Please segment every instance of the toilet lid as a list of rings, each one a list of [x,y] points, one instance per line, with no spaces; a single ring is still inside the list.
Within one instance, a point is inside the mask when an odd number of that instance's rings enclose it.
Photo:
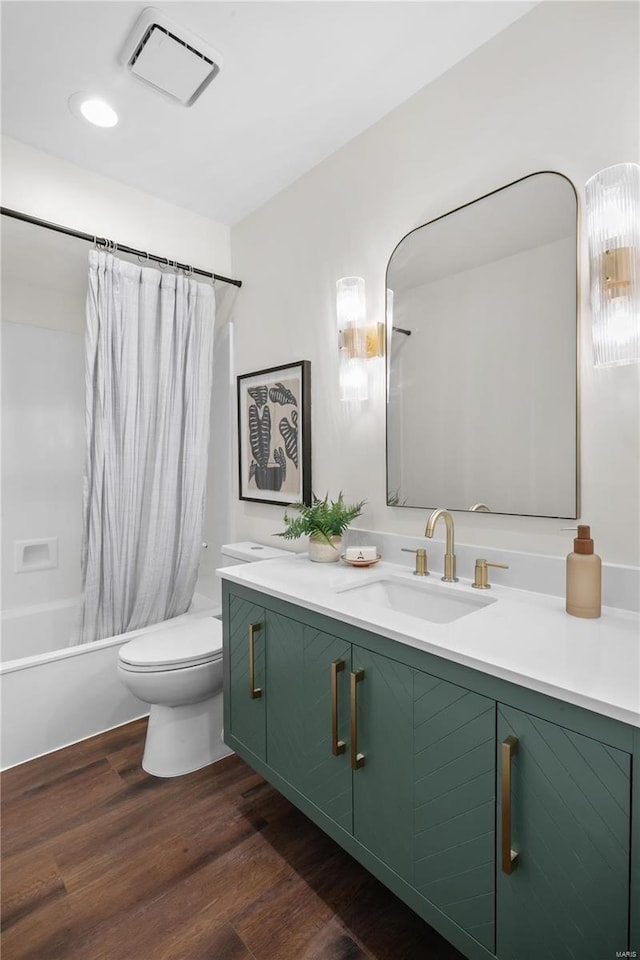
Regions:
[[[200,618],[189,618],[178,625],[156,631],[128,642],[120,648],[119,659],[127,667],[142,670],[159,669],[177,669],[219,659],[222,651],[222,622],[213,616]]]

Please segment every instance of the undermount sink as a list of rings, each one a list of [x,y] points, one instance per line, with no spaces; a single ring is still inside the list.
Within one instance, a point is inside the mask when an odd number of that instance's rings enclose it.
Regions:
[[[428,583],[412,583],[400,577],[387,576],[361,583],[340,588],[338,592],[375,606],[386,608],[435,623],[448,623],[469,615],[496,602],[495,599],[471,596],[465,593],[454,593],[455,588],[451,589]]]

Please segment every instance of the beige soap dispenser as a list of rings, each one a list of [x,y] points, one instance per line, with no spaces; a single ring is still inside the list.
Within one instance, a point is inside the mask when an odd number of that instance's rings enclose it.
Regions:
[[[574,540],[574,551],[567,556],[566,567],[566,611],[571,615],[582,618],[597,618],[601,616],[601,559],[594,551],[594,542],[591,538],[589,525],[577,525],[577,536]]]

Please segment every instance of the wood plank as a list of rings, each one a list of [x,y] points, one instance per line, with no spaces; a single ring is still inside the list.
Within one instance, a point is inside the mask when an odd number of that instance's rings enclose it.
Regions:
[[[2,863],[2,886],[1,919],[2,931],[6,930],[38,910],[48,903],[65,898],[67,891],[55,860],[50,855],[44,854],[37,850],[24,852]]]
[[[140,767],[146,723],[135,722],[6,772],[0,779],[3,792],[3,820],[9,826],[3,849],[3,960],[399,960],[461,960],[459,955],[236,755],[188,776],[165,780],[147,775]]]
[[[368,960],[371,955],[365,952],[352,938],[339,920],[334,918],[320,930],[307,951],[302,955],[301,960]]]

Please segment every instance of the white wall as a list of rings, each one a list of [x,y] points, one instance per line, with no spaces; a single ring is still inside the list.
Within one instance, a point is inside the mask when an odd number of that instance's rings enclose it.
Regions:
[[[425,511],[386,507],[384,389],[359,413],[338,402],[334,282],[345,274],[365,277],[370,319],[383,321],[385,266],[396,243],[412,228],[526,174],[540,170],[557,170],[572,179],[583,201],[585,180],[609,164],[638,159],[638,7],[626,2],[549,2],[543,3],[232,229],[233,270],[246,281],[236,309],[236,364],[238,374],[302,358],[312,361],[313,435],[313,487],[318,494],[344,492],[348,498],[369,500],[361,526],[410,535],[423,532]],[[639,564],[639,366],[596,370],[592,367],[585,246],[583,242],[581,285],[582,518],[592,524],[599,553],[610,562]],[[559,532],[563,522],[545,519],[456,514],[458,541],[562,556],[571,548],[571,534]],[[235,501],[235,537],[266,539],[282,528],[280,507]]]
[[[91,234],[107,238],[230,277],[230,255],[229,228],[194,213],[50,155],[7,137],[2,137],[2,205],[28,214]]]

